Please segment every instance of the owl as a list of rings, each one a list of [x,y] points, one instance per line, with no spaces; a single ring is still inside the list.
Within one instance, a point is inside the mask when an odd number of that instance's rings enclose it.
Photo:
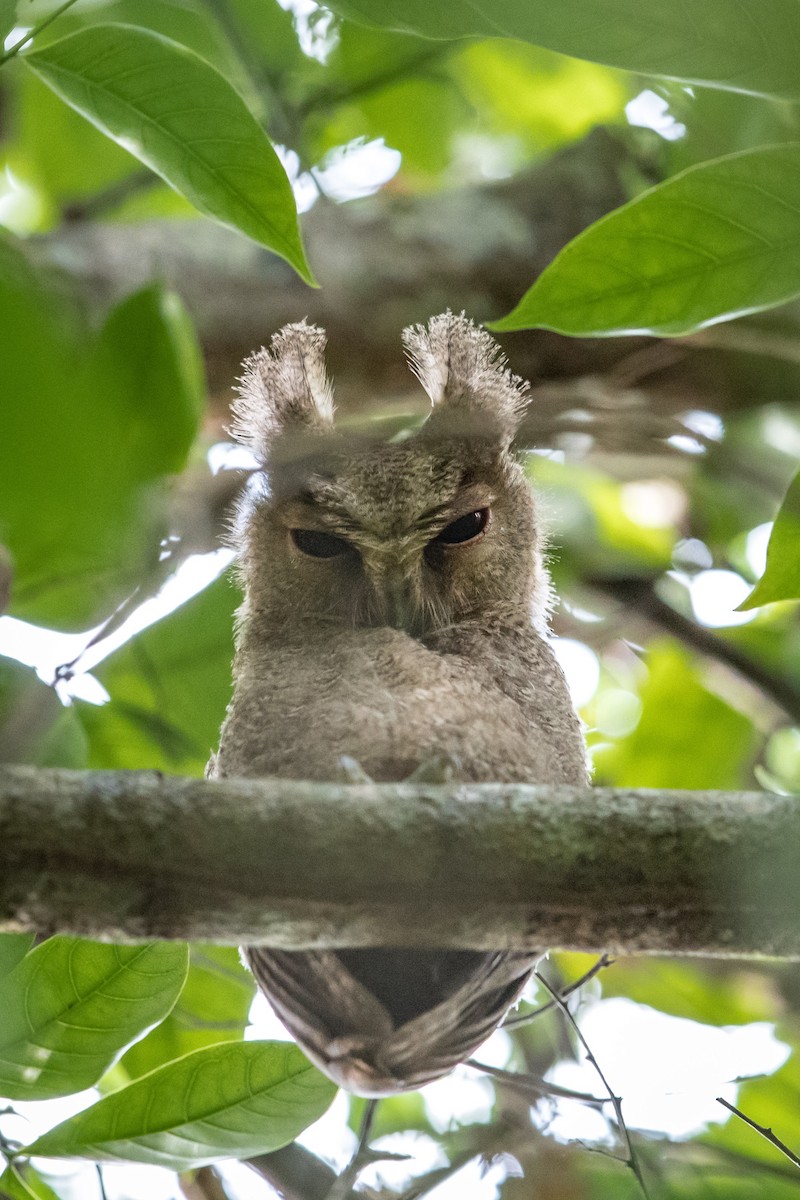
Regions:
[[[551,591],[543,561],[543,536],[530,489],[512,443],[524,408],[526,384],[510,373],[492,337],[465,318],[448,312],[402,334],[410,364],[433,405],[426,421],[408,436],[387,439],[336,427],[332,392],[324,364],[325,333],[304,323],[287,326],[246,362],[234,414],[234,433],[263,463],[262,484],[249,495],[237,524],[238,559],[245,600],[239,612],[233,693],[209,775],[340,780],[348,764],[377,782],[435,775],[446,763],[459,780],[584,785],[587,781],[584,740],[546,630]],[[418,1087],[449,1072],[493,1031],[522,991],[535,959],[530,953],[382,948],[291,952],[260,946],[243,951],[255,978],[300,1046],[337,1084],[370,1098]]]

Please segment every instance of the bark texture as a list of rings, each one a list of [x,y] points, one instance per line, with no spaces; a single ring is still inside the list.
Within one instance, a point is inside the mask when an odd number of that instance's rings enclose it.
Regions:
[[[523,785],[333,785],[281,780],[205,782],[144,772],[75,772],[18,766],[0,769],[0,929],[69,933],[116,940],[160,938],[259,942],[293,949],[380,945],[489,949],[562,947],[592,952],[800,957],[800,807],[795,798],[767,794],[527,787]]]

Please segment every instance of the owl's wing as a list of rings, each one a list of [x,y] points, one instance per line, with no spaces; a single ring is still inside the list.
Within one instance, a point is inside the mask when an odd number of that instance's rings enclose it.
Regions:
[[[244,947],[244,954],[259,985],[266,994],[277,1014],[303,1048],[308,1050],[311,1057],[326,1062],[330,1056],[330,1045],[338,1040],[359,1037],[371,1042],[390,1037],[394,1027],[391,1018],[382,1004],[343,967],[337,955],[330,951],[289,952],[263,947]]]

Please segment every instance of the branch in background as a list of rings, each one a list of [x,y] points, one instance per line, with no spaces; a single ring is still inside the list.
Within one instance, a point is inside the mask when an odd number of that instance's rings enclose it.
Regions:
[[[757,1132],[777,1149],[797,1167],[800,1168],[800,1158],[783,1143],[774,1133],[770,1127],[761,1126],[736,1107],[721,1097],[716,1097],[718,1102]]]
[[[321,289],[310,290],[283,261],[244,238],[209,221],[155,220],[133,224],[74,222],[28,243],[37,260],[58,270],[81,299],[102,307],[157,277],[179,291],[198,324],[213,385],[228,389],[237,373],[242,358],[286,322],[306,317],[328,328],[330,365],[342,400],[386,398],[412,390],[399,341],[401,328],[449,307],[463,307],[476,319],[487,319],[508,310],[562,246],[586,226],[630,198],[632,178],[655,183],[662,144],[654,134],[600,130],[510,180],[414,198],[383,193],[341,205],[320,200],[303,218],[303,234]],[[535,378],[598,371],[631,351],[630,339],[596,342],[532,333],[514,337],[514,369]],[[682,388],[681,409],[692,389]]]
[[[602,578],[593,577],[585,582],[592,588],[620,602],[639,618],[659,627],[700,653],[723,663],[763,692],[796,724],[800,724],[800,688],[785,676],[777,675],[762,663],[735,645],[680,613],[658,596],[652,579],[640,577],[619,578]]]
[[[311,1152],[295,1142],[276,1151],[249,1159],[246,1164],[278,1191],[284,1200],[325,1200],[337,1177],[333,1169]],[[359,1194],[351,1193],[352,1200]]]
[[[794,798],[767,794],[533,787],[524,785],[330,784],[278,779],[201,781],[146,772],[78,772],[8,765],[0,773],[0,929],[71,933],[120,941],[165,938],[227,943],[260,942],[290,949],[380,945],[487,949],[556,947],[627,954],[651,953],[800,958],[800,810]]]
[[[211,1166],[205,1166],[195,1171],[191,1177],[184,1176],[178,1183],[186,1200],[231,1200],[217,1172]]]

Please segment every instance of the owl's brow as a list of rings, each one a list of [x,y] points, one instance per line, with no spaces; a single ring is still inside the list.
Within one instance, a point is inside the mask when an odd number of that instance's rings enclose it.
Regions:
[[[495,502],[496,495],[487,485],[479,483],[472,483],[467,485],[462,485],[454,492],[453,496],[421,514],[418,518],[419,523],[429,523],[446,522],[471,511],[489,507]]]

